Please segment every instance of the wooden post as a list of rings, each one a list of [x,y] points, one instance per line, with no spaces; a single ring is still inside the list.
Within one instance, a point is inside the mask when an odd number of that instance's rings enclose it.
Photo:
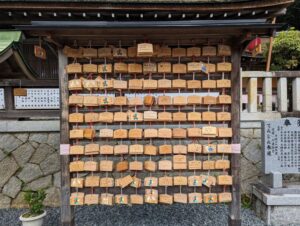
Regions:
[[[298,77],[299,78],[294,78],[292,85],[293,101],[293,111],[299,112],[300,110],[300,78]]]
[[[257,78],[249,78],[247,86],[248,94],[248,112],[257,112]]]
[[[270,70],[271,61],[272,55],[273,43],[274,37],[274,33],[270,38],[269,49],[267,58],[266,71],[269,72]],[[272,23],[273,24],[277,23],[276,22],[276,18],[273,18]]]
[[[68,117],[69,113],[68,98],[69,95],[68,90],[68,77],[65,71],[65,67],[67,64],[67,59],[60,49],[58,52],[59,74],[60,101],[60,107],[61,111],[60,120],[60,144],[69,144],[69,128]],[[66,155],[61,155],[60,161],[61,165],[61,226],[70,226],[74,225],[73,213],[73,209],[70,205],[70,195],[71,191],[70,182],[70,175],[69,168],[70,156]]]
[[[287,78],[283,77],[281,78],[279,78],[277,82],[277,95],[278,111],[281,112],[287,112],[288,107],[287,104],[288,99],[287,98]]]
[[[272,111],[272,78],[264,78],[263,81],[263,110],[264,112],[268,112]]]
[[[10,86],[4,88],[4,95],[5,107],[5,111],[9,112],[10,111],[14,110],[14,98],[13,94],[12,87],[8,87]]]
[[[234,43],[232,46],[232,52],[231,61],[232,65],[231,80],[232,87],[231,88],[232,104],[231,111],[232,117],[231,126],[233,131],[232,144],[239,144],[240,142],[240,91],[241,77],[240,73],[241,55],[241,45]],[[229,218],[229,222],[228,222],[230,226],[241,226],[241,206],[240,171],[240,154],[231,154],[230,158],[231,162],[231,175],[233,176],[232,195],[232,201],[230,205]]]

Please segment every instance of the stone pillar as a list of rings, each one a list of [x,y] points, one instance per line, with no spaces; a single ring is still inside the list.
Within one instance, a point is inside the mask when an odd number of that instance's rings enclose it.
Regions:
[[[249,78],[247,87],[248,93],[248,112],[257,112],[257,78]]]
[[[300,79],[299,77],[294,79],[292,84],[293,94],[293,111],[300,111]]]
[[[278,111],[281,112],[287,112],[287,100],[288,102],[287,95],[287,78],[279,78],[277,84],[277,93]]]
[[[272,111],[272,78],[264,78],[263,83],[263,111],[266,112]]]

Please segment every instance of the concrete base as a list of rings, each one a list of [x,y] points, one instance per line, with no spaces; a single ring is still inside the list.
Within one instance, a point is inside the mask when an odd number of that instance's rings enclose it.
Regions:
[[[256,215],[266,222],[267,225],[277,226],[281,226],[290,224],[299,225],[300,223],[300,194],[291,194],[273,195],[265,193],[256,186],[254,184],[253,189],[253,207]]]

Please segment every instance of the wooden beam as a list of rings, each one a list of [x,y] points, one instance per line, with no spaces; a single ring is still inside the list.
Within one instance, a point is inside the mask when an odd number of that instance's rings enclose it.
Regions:
[[[16,110],[9,109],[1,111],[0,112],[0,118],[3,119],[11,119],[26,118],[41,117],[46,118],[50,117],[51,118],[55,117],[59,117],[59,110]]]
[[[59,77],[60,97],[60,107],[61,111],[60,120],[60,144],[69,144],[69,127],[68,118],[69,112],[68,99],[69,95],[68,86],[68,76],[65,71],[65,67],[67,64],[67,58],[62,52],[60,49],[58,52]],[[70,196],[71,192],[70,179],[69,165],[70,161],[70,155],[61,155],[60,164],[61,162],[61,222],[61,226],[70,226],[74,225],[73,209],[70,205]]]
[[[231,80],[232,88],[231,86],[232,105],[231,110],[232,118],[231,125],[233,132],[233,136],[231,142],[234,144],[240,144],[240,88],[241,80],[240,69],[242,48],[241,45],[237,45],[233,42],[232,47],[232,52],[231,61],[232,65]],[[230,158],[231,162],[231,174],[233,178],[232,193],[232,201],[230,205],[229,220],[229,226],[241,226],[241,189],[240,166],[241,168],[240,161],[240,154],[231,154]]]
[[[69,11],[80,11],[84,10],[88,12],[91,11],[112,11],[125,10],[129,12],[138,10],[140,11],[144,11],[148,10],[151,11],[155,10],[160,11],[181,11],[204,12],[225,12],[229,13],[230,11],[251,10],[259,10],[260,8],[264,10],[279,9],[284,8],[293,3],[293,0],[263,0],[257,1],[230,3],[232,4],[224,3],[218,3],[216,8],[216,3],[208,3],[194,4],[190,1],[178,1],[182,4],[173,4],[177,1],[167,0],[163,2],[167,4],[154,3],[149,1],[145,1],[142,3],[138,3],[135,1],[127,1],[127,3],[112,3],[108,4],[102,3],[79,3],[81,2],[73,3],[68,2],[62,3],[57,2],[53,3],[24,3],[6,2],[0,4],[0,9],[4,10],[37,11],[35,10],[44,11],[48,9],[59,11],[66,11],[66,9]]]
[[[0,87],[10,87],[8,86],[16,87],[20,87],[18,86],[25,87],[30,87],[34,88],[41,87],[49,87],[58,88],[59,84],[58,80],[38,80],[34,81],[23,79],[1,79],[0,82]]]

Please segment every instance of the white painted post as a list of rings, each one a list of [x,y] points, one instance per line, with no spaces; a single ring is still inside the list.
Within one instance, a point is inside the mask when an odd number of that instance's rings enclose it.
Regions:
[[[272,78],[264,78],[263,81],[263,110],[264,112],[268,112],[272,111]]]
[[[278,111],[281,112],[287,112],[287,100],[288,102],[287,95],[287,78],[281,77],[283,78],[279,78],[277,84],[277,93]]]
[[[257,112],[257,78],[249,78],[247,87],[248,91],[248,112]]]
[[[292,84],[293,98],[293,111],[300,111],[300,78],[298,77],[294,79]]]

